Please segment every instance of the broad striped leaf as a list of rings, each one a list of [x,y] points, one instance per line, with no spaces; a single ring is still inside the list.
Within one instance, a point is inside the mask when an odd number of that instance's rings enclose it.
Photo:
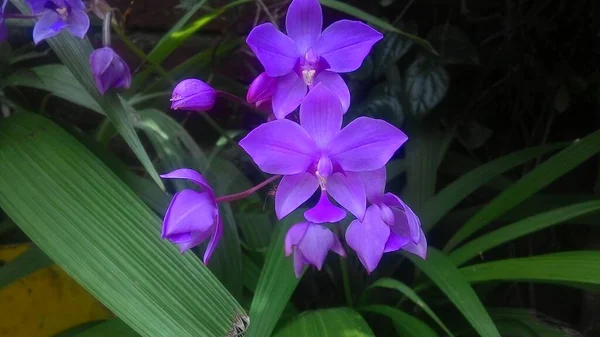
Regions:
[[[0,125],[0,207],[46,254],[120,318],[143,336],[224,336],[230,328],[233,317],[243,313],[243,309],[199,260],[192,253],[180,254],[175,246],[160,239],[160,221],[114,173],[70,135],[45,118],[27,113],[21,113],[3,121]]]

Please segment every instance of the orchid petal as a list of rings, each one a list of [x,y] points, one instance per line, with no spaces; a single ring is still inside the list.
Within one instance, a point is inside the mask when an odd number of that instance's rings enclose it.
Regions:
[[[321,32],[323,23],[322,10],[318,0],[293,0],[289,6],[286,18],[286,29],[288,36],[294,40],[300,53],[305,54],[318,38]]]
[[[391,231],[388,239],[386,242],[384,249],[384,253],[389,252],[397,251],[403,247],[410,242],[411,242],[410,238],[404,236],[398,235],[392,231]]]
[[[259,105],[263,101],[271,100],[275,92],[276,87],[277,83],[277,78],[271,77],[265,72],[263,72],[253,81],[249,87],[246,98],[247,102]]]
[[[324,154],[322,154],[317,164],[317,174],[324,178],[328,178],[333,172],[334,170],[333,164],[329,158],[329,157]]]
[[[208,193],[200,193],[193,190],[184,190],[175,194],[164,217],[162,232],[162,237],[167,239],[170,235],[197,232],[205,232],[214,224],[217,213],[216,205],[212,196]]]
[[[339,98],[329,89],[324,84],[319,84],[307,94],[300,108],[300,123],[305,130],[310,134],[319,148],[325,148],[329,143],[340,131],[342,125],[343,113]]]
[[[392,125],[382,120],[374,119],[366,117],[359,117],[346,126],[330,143],[329,148],[329,154],[332,161],[337,162],[344,170],[357,172],[374,170],[382,168],[390,159],[397,149],[407,140],[407,136],[401,131]]]
[[[292,39],[281,32],[273,25],[269,23],[265,23],[254,28],[248,36],[246,42],[262,64],[269,76],[276,77],[285,75],[291,72],[301,54],[298,51],[296,45]]]
[[[316,145],[307,132],[299,125],[289,120],[277,120],[260,125],[249,133],[239,144],[253,159],[263,172],[274,174],[279,174],[290,175],[305,172],[316,160],[315,155],[317,151]]]
[[[301,251],[302,255],[309,263],[313,265],[320,271],[322,267],[330,247],[332,247],[334,243],[334,234],[328,229],[320,225],[309,223],[306,232],[304,236],[297,246],[297,250]]]
[[[297,246],[304,236],[308,227],[308,222],[303,222],[294,225],[290,228],[286,234],[285,239],[284,248],[285,246],[285,255],[288,256],[292,253],[294,247]]]
[[[342,209],[338,207],[331,203],[326,192],[322,191],[318,203],[312,208],[306,211],[304,214],[305,219],[310,222],[318,224],[323,223],[334,223],[340,221],[346,217],[346,212]]]
[[[37,22],[34,27],[33,34],[34,43],[37,44],[43,40],[54,36],[60,33],[62,29],[66,26],[66,23],[60,19],[60,16],[55,12],[50,10],[46,10],[41,17]]]
[[[314,80],[316,84],[321,83],[331,90],[332,92],[336,94],[341,104],[344,114],[348,111],[350,105],[351,97],[349,89],[347,85],[343,79],[340,75],[334,72],[330,71],[323,71],[316,75]]]
[[[397,196],[391,193],[386,193],[383,200],[387,205],[391,207],[394,214],[395,219],[394,228],[407,228],[408,231],[407,236],[410,236],[414,243],[418,243],[420,239],[421,227],[421,223],[419,218],[409,206],[405,203]]]
[[[372,46],[378,41],[383,38],[382,34],[362,22],[346,20],[340,20],[327,27],[322,33],[315,44],[316,52],[329,63],[331,71],[339,73],[350,72],[359,68],[363,61],[370,51]]]
[[[278,186],[275,196],[275,209],[278,219],[281,219],[296,209],[313,195],[319,186],[319,180],[313,175],[305,172],[293,175],[287,175],[282,178]]]
[[[272,100],[273,112],[278,119],[283,119],[300,105],[306,95],[307,87],[301,78],[294,72],[290,72],[290,73],[277,79],[277,84]]]
[[[79,38],[84,38],[88,30],[90,25],[90,21],[89,17],[86,12],[82,9],[72,9],[68,17],[66,22],[67,24],[66,29],[70,34]],[[80,0],[79,3],[83,3]]]
[[[425,260],[427,256],[427,241],[425,235],[421,229],[420,235],[420,239],[418,243],[416,244],[412,242],[410,242],[403,247],[401,248],[404,250],[414,254],[420,257]]]
[[[370,202],[375,203],[382,198],[385,192],[386,178],[386,170],[385,166],[381,168],[373,171],[368,171],[360,172],[360,177],[363,182],[365,187],[366,195]]]
[[[175,241],[171,235],[168,240],[178,245],[180,252],[183,253],[188,250],[194,247],[199,245],[203,242],[211,235],[211,231],[207,231],[205,232],[189,234],[188,235],[189,240],[182,242],[176,242],[176,239]]]
[[[208,264],[209,261],[221,238],[223,233],[223,224],[220,218],[217,224],[214,229],[214,231],[205,251],[203,258],[204,265]]]
[[[217,94],[216,90],[201,80],[191,78],[183,80],[176,85],[172,92],[171,99],[171,109],[177,110],[182,109],[196,111],[209,111],[214,105]]]
[[[306,259],[305,259],[300,251],[296,248],[294,254],[293,258],[295,275],[297,278],[301,277],[301,276],[304,271],[304,267],[307,263]]]
[[[376,205],[372,205],[367,210],[363,221],[356,220],[352,222],[345,233],[346,241],[351,248],[356,251],[361,262],[370,274],[376,268],[383,254],[386,243],[390,235],[390,228],[382,220],[380,214],[379,209]]]
[[[339,172],[334,174],[327,179],[327,191],[338,203],[349,211],[361,221],[365,216],[366,202],[365,189],[359,175],[353,172],[349,172],[343,173]]]
[[[47,0],[26,0],[26,1],[29,5],[32,11],[32,14],[34,15],[41,14],[39,13],[46,11],[45,4]]]
[[[345,257],[347,256],[345,251],[341,243],[336,235],[333,235],[334,240],[332,245],[330,248],[330,250],[343,257]]]
[[[161,178],[168,179],[184,179],[189,180],[198,185],[207,191],[213,192],[213,190],[209,184],[203,176],[199,173],[191,169],[183,169],[178,169],[168,173],[161,175],[160,174]]]

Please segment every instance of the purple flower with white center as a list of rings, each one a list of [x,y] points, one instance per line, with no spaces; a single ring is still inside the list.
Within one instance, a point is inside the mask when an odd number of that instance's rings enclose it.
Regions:
[[[39,19],[35,25],[33,33],[33,38],[36,45],[43,40],[54,36],[58,34],[64,29],[76,37],[83,38],[89,29],[90,21],[88,16],[85,11],[85,6],[82,0],[26,0],[31,8],[34,15],[39,16]]]
[[[285,254],[288,256],[293,253],[294,255],[294,269],[296,277],[301,277],[305,265],[312,265],[321,270],[326,257],[330,250],[345,258],[346,255],[344,249],[336,236],[326,227],[308,222],[302,222],[291,227],[288,231],[285,238]]]
[[[277,189],[275,200],[275,210],[279,219],[283,218],[311,197],[320,186],[321,192],[320,200],[315,207],[305,212],[306,220],[313,223],[338,222],[346,216],[345,211],[333,205],[327,196],[329,195],[358,218],[363,219],[366,206],[365,188],[357,172],[374,170],[384,167],[394,153],[407,139],[404,133],[385,121],[364,117],[357,118],[342,129],[343,109],[337,96],[324,85],[318,84],[307,96],[300,108],[300,124],[285,119],[277,120],[260,125],[238,143],[250,155],[263,172],[284,175]]]
[[[92,52],[90,56],[90,65],[97,89],[103,94],[111,87],[118,88],[118,87],[129,88],[131,84],[131,73],[129,68],[125,61],[110,47],[103,47]]]
[[[286,35],[279,31],[274,25],[267,23],[255,27],[247,37],[247,43],[262,64],[267,75],[278,80],[272,98],[274,115],[280,120],[297,108],[307,94],[307,88],[311,89],[318,83],[323,83],[339,97],[344,112],[348,110],[350,103],[350,94],[347,86],[338,73],[351,72],[358,69],[373,45],[384,36],[364,23],[356,21],[342,20],[334,23],[322,31],[323,20],[321,7],[318,0],[293,0],[289,6],[286,18]]]
[[[178,110],[188,110],[200,112],[210,110],[214,105],[217,95],[217,91],[204,82],[198,79],[185,79],[178,84],[174,89],[172,93],[171,103],[171,109]]]
[[[190,169],[179,169],[161,176],[162,178],[171,179],[185,179],[191,181],[204,191],[200,192],[194,190],[188,189],[179,192],[175,194],[164,217],[161,237],[168,240],[177,245],[182,253],[189,249],[198,245],[210,237],[210,239],[203,258],[203,262],[207,264],[219,241],[222,235],[223,226],[219,215],[217,203],[215,195],[211,187],[202,175],[195,171]]]
[[[7,36],[7,28],[4,23],[4,13],[8,0],[3,0],[1,5],[0,6],[0,42],[2,42],[6,40]]]
[[[346,241],[351,248],[356,251],[363,266],[371,273],[377,266],[384,252],[396,251],[401,249],[417,255],[425,260],[427,253],[427,243],[426,238],[421,228],[420,220],[412,210],[398,197],[391,193],[385,193],[386,172],[385,167],[378,170],[359,173],[365,185],[367,198],[371,204],[367,210],[363,220],[356,220],[351,223],[345,234]]]

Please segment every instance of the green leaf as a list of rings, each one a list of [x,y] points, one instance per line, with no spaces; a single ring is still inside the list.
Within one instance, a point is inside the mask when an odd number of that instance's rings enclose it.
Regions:
[[[47,91],[56,96],[101,114],[105,113],[94,99],[82,86],[75,78],[68,68],[63,65],[53,64],[36,67],[29,69],[35,76],[27,76],[19,74],[13,74],[7,80],[7,85],[12,86],[21,86],[39,89]]]
[[[473,45],[468,37],[462,30],[455,26],[446,24],[434,27],[430,32],[427,39],[438,52],[443,62],[447,64],[460,64],[475,65],[479,64],[479,59],[476,47]]]
[[[385,34],[383,40],[380,41],[374,46],[372,54],[374,58],[375,70],[376,77],[378,77],[385,73],[389,67],[394,66],[402,56],[406,54],[414,42],[414,40],[392,31]],[[411,34],[417,34],[418,29],[416,23],[412,22],[408,22],[398,26],[398,28]]]
[[[303,221],[303,212],[305,211],[300,209],[287,216],[277,225],[278,231],[274,233],[256,289],[250,310],[250,316],[252,321],[246,335],[248,337],[259,337],[270,336],[275,328],[280,317],[290,299],[300,280],[295,276],[293,266],[292,257],[286,257],[284,250],[284,239],[288,229],[293,225],[299,222]]]
[[[243,266],[243,277],[244,287],[251,292],[254,293],[257,287],[259,278],[260,276],[261,270],[257,264],[250,258],[246,255],[243,256],[244,261]]]
[[[160,220],[103,163],[67,133],[45,118],[27,113],[21,113],[3,121],[0,127],[0,181],[0,206],[6,213],[48,256],[120,318],[143,336],[225,336],[230,327],[233,317],[244,312],[241,307],[201,262],[191,253],[181,255],[175,246],[160,239]]]
[[[349,308],[335,308],[305,312],[293,319],[279,330],[273,337],[314,337],[318,336],[339,337],[375,337],[367,323],[357,312]]]
[[[534,169],[490,202],[458,230],[451,238],[444,248],[444,251],[450,251],[470,236],[496,218],[528,198],[532,195],[562,176],[592,156],[600,151],[600,130],[576,141],[571,145],[550,158]]]
[[[535,215],[512,224],[506,226],[477,238],[459,247],[449,255],[450,259],[457,265],[463,264],[472,258],[483,252],[507,242],[528,234],[569,220],[587,214],[597,212],[600,208],[600,200],[590,201],[555,209],[550,211]]]
[[[53,337],[74,337],[96,325],[101,324],[106,322],[108,321],[100,320],[95,320],[97,321],[92,321],[80,324],[62,331],[59,333],[52,336]]]
[[[397,33],[412,40],[427,51],[434,54],[437,54],[435,50],[429,42],[419,37],[400,30],[389,23],[357,8],[340,1],[332,0],[319,0],[322,5],[347,14],[355,17],[380,28]]]
[[[207,159],[203,152],[184,128],[169,116],[156,109],[145,109],[140,111],[140,120],[137,126],[145,131],[157,152],[158,156],[158,167],[164,172],[168,172],[182,168],[192,168],[202,173],[210,183],[217,195],[225,195],[228,189],[228,185],[231,181],[231,177],[227,177],[225,172],[212,172],[207,170]],[[223,236],[211,259],[210,269],[237,299],[241,299],[243,286],[242,277],[242,258],[240,242],[236,225],[230,204],[219,204],[219,213],[224,225]],[[173,180],[172,183],[180,190],[192,187],[186,180]]]
[[[134,121],[127,104],[124,103],[117,94],[111,93],[100,95],[94,81],[89,64],[89,55],[93,52],[93,48],[88,39],[81,39],[74,37],[65,31],[60,34],[46,40],[59,58],[69,69],[74,76],[99,105],[107,116],[111,119],[116,128],[140,161],[154,181],[162,188],[164,188],[163,184],[151,161],[133,127]],[[24,14],[30,14],[29,6],[25,4],[25,0],[11,0],[16,7]]]
[[[120,319],[112,319],[96,325],[74,336],[77,337],[104,337],[108,336],[123,337],[137,337],[141,336]]]
[[[518,258],[496,261],[474,265],[461,268],[460,271],[467,280],[472,283],[494,281],[521,281],[547,283],[556,283],[569,282],[574,284],[589,285],[600,285],[600,252],[596,251],[576,251],[572,252],[565,252],[522,258]]]
[[[405,313],[399,309],[388,306],[380,305],[373,305],[359,308],[360,311],[376,313],[387,317],[391,319],[396,330],[399,336],[406,337],[436,337],[440,336],[425,323],[414,317]]]
[[[518,335],[509,334],[509,330],[505,335],[503,332],[503,336],[514,336],[553,337],[574,337],[581,336],[580,333],[570,328],[564,323],[538,312],[532,310],[517,308],[492,308],[489,310],[492,317],[497,323],[499,327],[506,327],[503,323],[514,322],[519,322],[534,334],[530,335],[526,334]],[[513,325],[508,328],[514,328],[514,323]]]
[[[430,278],[449,299],[470,323],[473,327],[482,337],[495,336],[500,336],[500,335],[485,308],[465,278],[448,258],[445,254],[429,246],[427,260],[423,260],[415,255],[403,252],[402,254],[409,259]]]
[[[409,100],[412,114],[419,117],[425,116],[430,111],[443,99],[449,87],[450,77],[442,64],[435,60],[419,55],[411,65],[406,70],[406,80],[405,90]]]
[[[546,153],[562,148],[565,144],[548,144],[529,148],[520,151],[514,152],[484,164],[465,174],[444,188],[425,204],[422,214],[422,219],[424,230],[428,231],[445,215],[466,197],[492,180],[503,173],[508,171]]]
[[[53,265],[54,263],[43,251],[36,246],[33,246],[14,259],[0,267],[0,289],[36,271]]]
[[[415,291],[405,284],[399,281],[389,278],[380,278],[370,286],[369,289],[376,288],[384,288],[397,290],[403,294],[418,306],[434,320],[442,329],[449,336],[454,336],[445,325],[431,309],[418,295]]]

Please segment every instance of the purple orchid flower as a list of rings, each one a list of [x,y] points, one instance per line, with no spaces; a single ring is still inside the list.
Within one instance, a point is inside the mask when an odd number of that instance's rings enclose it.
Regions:
[[[425,260],[427,253],[427,243],[425,235],[422,230],[419,218],[399,197],[391,193],[384,193],[386,180],[386,172],[385,167],[374,171],[359,173],[366,189],[367,198],[371,204],[367,210],[363,220],[356,220],[351,223],[345,234],[346,241],[351,248],[356,251],[363,266],[371,273],[377,266],[384,252],[396,251],[401,249],[417,255]]]
[[[118,87],[129,88],[131,84],[131,73],[129,68],[125,61],[110,47],[103,47],[92,52],[90,56],[90,65],[97,89],[103,94],[111,87],[118,88]]]
[[[343,109],[337,96],[324,85],[318,84],[307,96],[300,108],[300,124],[284,119],[261,124],[238,143],[265,173],[284,175],[277,189],[275,200],[275,210],[279,219],[283,218],[311,197],[317,189],[321,187],[321,196],[317,205],[304,213],[307,221],[314,223],[338,222],[346,216],[345,211],[333,205],[329,199],[328,194],[358,218],[363,219],[366,206],[365,188],[357,172],[374,170],[385,166],[394,153],[407,139],[404,133],[385,121],[364,117],[357,118],[342,129]]]
[[[323,226],[307,222],[302,222],[291,227],[288,231],[285,238],[285,253],[287,257],[294,252],[294,268],[296,277],[301,277],[305,265],[314,265],[319,271],[321,269],[329,250],[330,250],[345,258],[346,254],[339,240],[330,230]]]
[[[4,23],[4,13],[8,0],[3,0],[0,6],[0,43],[6,40],[7,36],[7,28],[5,24]]]
[[[200,80],[196,79],[187,79],[180,82],[173,90],[171,101],[172,102],[171,109],[177,110],[206,111],[211,109],[214,105],[217,93],[212,87]]]
[[[348,110],[350,103],[350,94],[347,86],[338,73],[351,72],[358,69],[373,45],[384,36],[364,23],[356,21],[342,20],[334,23],[322,31],[323,20],[321,7],[318,0],[293,0],[289,6],[286,18],[287,36],[278,30],[274,25],[267,23],[255,27],[247,37],[247,43],[264,67],[266,75],[260,75],[276,78],[276,87],[272,95],[273,110],[276,117],[281,119],[297,108],[307,94],[307,88],[312,88],[318,83],[323,83],[339,97],[344,112]],[[259,86],[262,82],[253,83],[260,88],[249,88],[261,92],[265,90]]]
[[[85,11],[85,6],[82,0],[27,0],[32,10],[33,14],[40,17],[35,25],[33,33],[33,38],[36,45],[43,40],[54,36],[58,34],[64,29],[76,37],[83,38],[89,29],[90,21],[88,16]]]
[[[210,240],[207,247],[202,261],[207,264],[215,249],[222,235],[223,225],[219,215],[218,208],[214,192],[208,183],[202,175],[195,171],[190,169],[179,169],[161,176],[162,178],[171,179],[186,179],[198,185],[204,192],[199,192],[189,189],[176,193],[171,202],[163,220],[162,238],[168,240],[177,245],[182,253],[191,248],[200,244],[210,236]]]

